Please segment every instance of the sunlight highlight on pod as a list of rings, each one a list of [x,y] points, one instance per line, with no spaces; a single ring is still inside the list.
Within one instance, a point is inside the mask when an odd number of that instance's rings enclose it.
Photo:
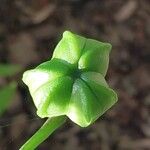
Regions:
[[[54,130],[54,124],[58,127],[65,121],[66,116],[76,124],[82,127],[87,127],[93,123],[110,108],[116,103],[117,99],[117,95],[108,85],[105,79],[105,76],[108,68],[109,60],[109,55],[111,48],[111,44],[107,43],[100,42],[96,40],[86,38],[75,34],[69,31],[65,31],[61,40],[58,44],[55,49],[51,60],[43,63],[34,69],[24,72],[23,79],[24,83],[28,86],[35,105],[37,109],[37,115],[42,118],[53,118],[48,120],[40,129],[20,148],[26,150],[27,148],[34,149],[50,135]]]

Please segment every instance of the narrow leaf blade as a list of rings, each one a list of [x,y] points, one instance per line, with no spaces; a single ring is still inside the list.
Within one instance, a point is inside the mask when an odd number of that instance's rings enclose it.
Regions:
[[[11,101],[13,96],[14,96],[16,90],[16,86],[17,86],[16,82],[11,82],[10,84],[6,86],[1,89],[0,90],[0,114],[1,116],[3,112],[4,114],[4,112],[8,107]]]

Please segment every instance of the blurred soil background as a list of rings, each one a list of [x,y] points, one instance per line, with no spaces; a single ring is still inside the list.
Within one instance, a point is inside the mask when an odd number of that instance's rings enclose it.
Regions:
[[[19,64],[22,69],[18,74],[6,78],[0,77],[0,87],[6,85],[11,81],[17,81],[18,85],[15,95],[12,99],[10,105],[0,118],[0,150],[16,150],[42,125],[45,120],[41,119],[36,115],[36,111],[28,90],[21,80],[23,72],[28,69],[33,68],[42,62],[50,59],[54,49],[61,37],[64,30],[69,30],[82,35],[102,41],[110,42],[113,46],[110,57],[110,64],[107,76],[107,80],[111,87],[116,90],[119,96],[119,100],[117,104],[94,123],[94,124],[87,128],[80,128],[69,120],[63,127],[59,129],[38,148],[40,150],[150,150],[150,1],[148,0],[0,0],[0,63]]]

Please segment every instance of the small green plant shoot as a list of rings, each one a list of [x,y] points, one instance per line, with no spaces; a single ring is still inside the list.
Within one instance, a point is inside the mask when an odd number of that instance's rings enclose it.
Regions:
[[[17,83],[14,81],[13,81],[7,85],[3,86],[5,87],[0,88],[0,116],[3,115],[3,114],[9,106],[13,97],[15,94],[17,86]]]
[[[23,74],[23,79],[24,83],[28,86],[35,105],[37,109],[37,115],[42,118],[48,118],[46,122],[20,149],[23,150],[33,150],[41,143],[57,128],[64,123],[67,117],[71,120],[78,125],[82,127],[86,127],[90,125],[109,109],[117,100],[117,96],[115,92],[110,88],[105,80],[105,76],[108,68],[109,58],[109,54],[111,49],[111,45],[107,43],[103,43],[96,40],[90,39],[85,38],[68,31],[63,32],[63,37],[56,47],[51,60],[43,63],[38,66],[34,69],[27,71]]]
[[[17,82],[16,81],[12,81],[6,85],[5,85],[1,87],[0,85],[0,116],[3,115],[9,106],[10,104],[13,99],[13,97],[15,94],[17,86]],[[1,79],[5,78],[10,77],[16,74],[21,70],[21,66],[14,64],[8,64],[0,63],[0,78],[3,78]]]

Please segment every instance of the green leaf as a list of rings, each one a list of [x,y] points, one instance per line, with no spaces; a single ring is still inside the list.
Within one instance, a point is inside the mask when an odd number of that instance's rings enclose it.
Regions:
[[[19,65],[7,64],[0,64],[0,77],[6,77],[11,76],[17,73],[21,70],[21,67]]]
[[[8,108],[11,101],[15,93],[17,84],[15,83],[17,82],[13,82],[0,89],[0,114],[1,116],[3,112]]]

